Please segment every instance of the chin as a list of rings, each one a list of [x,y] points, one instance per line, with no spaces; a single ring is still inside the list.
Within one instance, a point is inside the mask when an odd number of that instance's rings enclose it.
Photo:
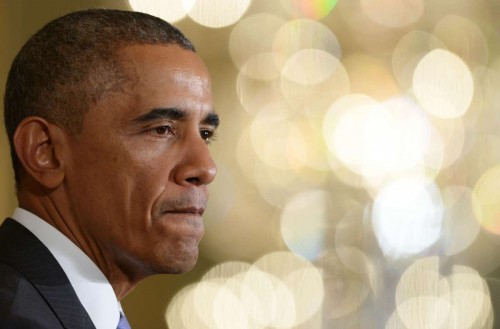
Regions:
[[[197,245],[189,248],[184,248],[180,250],[171,251],[164,254],[160,261],[154,266],[154,272],[157,274],[179,274],[187,272],[194,268],[197,262],[199,253]]]

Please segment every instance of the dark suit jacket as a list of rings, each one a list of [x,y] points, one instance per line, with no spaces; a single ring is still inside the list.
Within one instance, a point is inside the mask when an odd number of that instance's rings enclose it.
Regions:
[[[81,329],[95,329],[92,321],[83,307],[63,270],[49,251],[33,234],[22,225],[11,219],[6,219],[0,227],[0,329],[19,328],[35,328],[58,329],[62,328]]]

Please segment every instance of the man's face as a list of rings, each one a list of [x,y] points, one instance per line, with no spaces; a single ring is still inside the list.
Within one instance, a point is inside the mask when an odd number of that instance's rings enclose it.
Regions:
[[[93,106],[85,116],[82,132],[70,140],[71,153],[67,163],[66,187],[72,214],[84,240],[78,243],[85,245],[94,258],[104,260],[99,266],[111,268],[117,265],[122,272],[137,275],[148,275],[156,273],[177,273],[191,269],[195,264],[198,254],[198,244],[203,234],[202,215],[207,204],[207,185],[214,179],[216,168],[210,153],[208,144],[218,124],[218,117],[213,111],[209,77],[205,66],[196,54],[175,45],[133,45],[120,50],[121,58],[131,79],[123,91],[107,95]]]

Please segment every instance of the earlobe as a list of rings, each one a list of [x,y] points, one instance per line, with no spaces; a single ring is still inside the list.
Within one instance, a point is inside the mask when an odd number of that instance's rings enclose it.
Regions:
[[[64,151],[58,146],[62,145],[63,132],[61,128],[40,117],[32,116],[23,120],[18,126],[14,135],[14,144],[17,155],[26,173],[39,183],[46,188],[51,189],[58,187],[62,182],[64,178],[64,169],[61,152]]]

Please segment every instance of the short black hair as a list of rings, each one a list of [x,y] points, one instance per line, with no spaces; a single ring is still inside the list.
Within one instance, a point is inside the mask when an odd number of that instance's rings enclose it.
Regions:
[[[129,45],[146,44],[177,45],[187,50],[195,51],[194,46],[177,28],[157,17],[138,12],[109,9],[89,9],[67,14],[50,22],[31,37],[20,50],[13,62],[8,75],[4,100],[4,119],[11,149],[11,155],[16,181],[19,185],[22,168],[14,148],[13,141],[14,132],[21,121],[30,116],[38,116],[67,128],[73,133],[79,133],[85,115],[91,104],[97,102],[106,92],[120,90],[128,79],[125,68],[118,57],[118,50]]]

